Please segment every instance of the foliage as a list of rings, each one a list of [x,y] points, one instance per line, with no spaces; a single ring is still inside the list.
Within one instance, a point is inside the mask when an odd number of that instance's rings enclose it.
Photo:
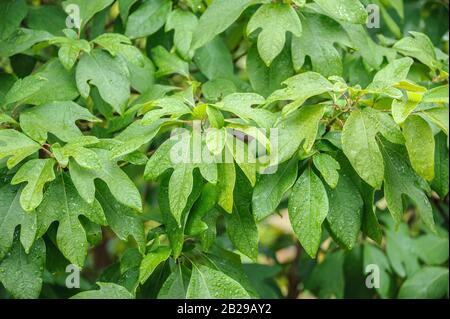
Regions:
[[[172,0],[83,0],[51,1],[0,0],[0,296],[10,298],[292,298],[313,296],[321,298],[448,298],[448,31],[441,26],[448,23],[448,1],[372,1],[381,11],[381,29],[366,29],[368,1],[360,0]],[[68,263],[82,270],[80,287],[74,291],[66,285]],[[374,289],[366,287],[366,272],[372,264],[378,266],[381,284]],[[429,21],[433,16],[443,21]]]

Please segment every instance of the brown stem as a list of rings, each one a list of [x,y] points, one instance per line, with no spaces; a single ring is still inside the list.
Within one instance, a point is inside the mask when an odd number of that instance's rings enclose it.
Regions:
[[[286,298],[289,299],[297,299],[298,296],[300,292],[299,285],[301,281],[301,279],[298,272],[301,254],[302,253],[302,249],[299,242],[297,240],[296,247],[296,256],[290,267],[288,275],[288,292]]]

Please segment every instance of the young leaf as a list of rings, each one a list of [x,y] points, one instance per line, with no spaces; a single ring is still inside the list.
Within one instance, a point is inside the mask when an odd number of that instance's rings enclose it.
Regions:
[[[12,185],[15,185],[26,182],[27,184],[23,189],[20,198],[20,203],[23,209],[28,212],[32,212],[42,202],[44,185],[48,182],[53,181],[55,178],[54,170],[53,168],[55,163],[54,159],[35,159],[29,161],[20,167],[11,182]]]
[[[309,166],[297,181],[290,196],[288,209],[290,221],[294,231],[302,246],[311,258],[315,258],[320,244],[322,232],[322,224],[326,218],[329,210],[329,202],[327,193],[322,182],[315,174]]]
[[[410,31],[411,37],[406,37],[397,42],[394,47],[398,52],[406,56],[409,56],[415,58],[421,62],[429,67],[430,69],[435,70],[439,68],[439,63],[437,59],[435,50],[434,46],[429,37],[422,33],[418,32]]]
[[[368,15],[365,8],[359,0],[337,0],[333,1],[323,0],[314,0],[314,2],[320,6],[324,11],[335,19],[355,24],[365,24],[368,17]]]

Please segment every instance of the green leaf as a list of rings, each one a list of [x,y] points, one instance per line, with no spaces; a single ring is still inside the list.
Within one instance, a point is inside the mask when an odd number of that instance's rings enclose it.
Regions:
[[[176,74],[176,73],[188,78],[190,77],[189,70],[189,64],[178,57],[176,54],[168,52],[163,46],[158,46],[152,49],[152,58],[158,68],[156,73],[156,77],[162,77],[167,75]]]
[[[145,1],[139,6],[137,10],[130,14],[128,17],[125,34],[131,38],[137,38],[149,36],[156,32],[163,26],[172,7],[172,2],[169,0],[152,0],[150,1]]]
[[[14,232],[17,226],[20,226],[20,241],[26,253],[29,253],[36,237],[37,227],[36,214],[25,212],[20,205],[21,188],[6,184],[0,188],[2,196],[0,200],[0,261],[4,258],[13,244]]]
[[[217,104],[217,107],[221,110],[233,113],[240,117],[240,118],[249,122],[251,120],[257,123],[259,127],[268,128],[272,127],[278,117],[273,113],[267,110],[251,106],[256,105],[260,105],[264,103],[265,99],[261,96],[257,94],[253,93],[237,93],[226,96],[222,102]]]
[[[377,73],[374,77],[373,82],[368,86],[367,90],[372,91],[378,93],[382,93],[384,89],[388,88],[407,79],[407,76],[413,63],[412,59],[408,57],[398,59],[391,62]],[[400,91],[394,89],[396,94],[400,93],[399,98],[403,96]]]
[[[172,270],[172,272],[166,280],[160,290],[158,294],[158,299],[185,299],[186,295],[187,285],[185,285],[184,275],[183,270],[183,265],[177,264]]]
[[[101,288],[98,290],[93,290],[81,292],[70,298],[72,299],[134,299],[134,297],[125,287],[112,283],[105,283],[97,282],[96,284]]]
[[[350,39],[344,29],[334,20],[324,15],[312,14],[304,11],[301,16],[303,28],[303,33],[301,37],[292,37],[292,57],[295,70],[299,72],[305,63],[306,56],[310,57],[312,65],[314,71],[326,76],[338,75],[342,75],[343,71],[343,64],[341,55],[334,45],[339,44],[345,47],[351,47]]]
[[[138,48],[133,45],[131,40],[127,37],[123,35],[116,33],[104,33],[99,36],[92,41],[101,46],[106,50],[113,56],[121,55],[124,59],[132,64],[139,66],[143,66],[144,62],[144,58],[142,54]]]
[[[68,29],[63,30],[67,37],[56,37],[49,41],[50,44],[57,44],[61,46],[58,52],[58,56],[60,61],[65,68],[69,70],[74,66],[79,56],[82,51],[89,53],[91,49],[89,42],[83,39],[78,39],[75,31]]]
[[[261,176],[257,183],[252,196],[252,206],[254,215],[258,221],[262,220],[274,212],[281,202],[285,194],[294,184],[297,178],[298,163],[296,159],[294,159],[289,162],[284,163],[279,166],[274,174],[265,174]]]
[[[267,103],[278,101],[289,100],[294,101],[283,108],[283,115],[286,116],[300,107],[310,98],[333,90],[332,84],[320,74],[313,72],[306,72],[290,78],[282,83],[287,87],[276,91],[268,98]]]
[[[195,50],[203,46],[225,30],[234,22],[238,19],[244,10],[250,6],[259,3],[268,2],[264,0],[215,0],[207,9],[201,17],[193,35],[192,45],[192,49]]]
[[[166,97],[152,101],[143,105],[144,109],[150,109],[150,111],[145,114],[142,120],[142,125],[148,125],[163,117],[170,116],[175,119],[192,112],[190,108],[182,98],[178,97],[174,97]]]
[[[57,221],[59,225],[56,237],[56,242],[60,251],[70,262],[80,267],[83,267],[89,246],[86,233],[79,219],[81,214],[93,222],[100,225],[105,225],[107,224],[102,208],[97,200],[93,204],[89,204],[81,198],[71,181],[65,174],[60,174],[54,182],[50,184],[44,195],[44,198],[37,210],[38,218],[38,237],[43,236],[53,222]]]
[[[0,15],[2,19],[0,22],[0,40],[6,38],[13,32],[20,27],[21,21],[26,17],[28,9],[25,0],[6,0],[2,2],[0,9]]]
[[[40,149],[40,145],[30,139],[25,135],[15,130],[9,129],[4,130],[0,130],[0,159],[8,158],[7,163],[7,167],[11,169],[27,157],[35,153]]]
[[[403,299],[439,299],[445,297],[448,292],[448,288],[449,272],[448,268],[434,267],[424,267],[413,276],[405,281],[399,291],[398,298]]]
[[[257,168],[256,163],[256,159],[255,155],[246,143],[239,139],[228,134],[226,141],[226,147],[229,153],[231,153],[236,163],[240,168],[243,172],[249,181],[252,187],[254,187],[256,183],[256,170]]]
[[[421,117],[417,115],[412,115],[406,120],[403,128],[403,132],[406,142],[405,144],[407,149],[412,166],[417,173],[428,181],[432,181],[435,175],[435,143],[433,131],[428,123]]]
[[[62,147],[57,143],[53,144],[51,149],[55,158],[62,167],[67,167],[69,163],[69,159],[72,158],[82,167],[93,169],[102,167],[100,163],[96,153],[88,148],[84,147],[86,146],[98,143],[99,141],[96,137],[90,136],[83,136],[79,138],[74,140],[73,140]]]
[[[426,103],[449,103],[449,85],[447,84],[448,85],[439,86],[428,91],[424,94],[422,102]]]
[[[135,210],[140,211],[142,210],[142,200],[139,192],[132,180],[120,169],[115,160],[111,160],[111,153],[106,150],[95,148],[90,149],[95,152],[101,164],[101,168],[89,169],[82,167],[72,159],[69,162],[69,168],[70,174],[76,188],[83,199],[89,203],[93,203],[95,198],[95,188],[94,179],[102,179],[107,185],[114,197],[122,204]]]
[[[7,290],[11,293],[13,297],[23,299],[35,299],[39,297],[43,282],[43,274],[45,261],[46,249],[45,242],[39,238],[31,248],[29,254],[26,254],[23,249],[18,240],[16,240],[8,256],[0,262],[0,281]]]
[[[427,234],[419,237],[415,241],[416,252],[420,259],[428,265],[433,266],[438,266],[444,264],[449,258],[449,249],[448,251],[449,243],[449,239],[445,237],[439,237],[431,234]]]
[[[313,162],[315,166],[319,171],[327,184],[332,188],[336,188],[339,178],[339,174],[338,170],[340,170],[340,165],[334,158],[327,154],[323,153],[320,153],[313,156]]]
[[[366,10],[359,0],[337,0],[333,1],[323,0],[314,0],[314,2],[320,6],[327,14],[338,20],[339,20],[355,24],[365,24],[368,17]]]
[[[411,37],[406,37],[397,42],[394,47],[398,52],[406,56],[412,57],[418,60],[429,67],[430,69],[435,70],[439,68],[439,63],[437,59],[434,46],[428,36],[422,33],[418,32],[410,31]]]
[[[299,38],[302,33],[302,25],[298,16],[294,9],[290,5],[286,4],[273,3],[261,6],[252,17],[249,22],[247,28],[247,33],[249,34],[261,28],[261,31],[258,36],[258,40],[257,45],[260,56],[267,66],[271,65],[273,60],[280,54],[284,47],[286,39],[286,33],[290,32]]]
[[[186,295],[187,299],[246,299],[250,298],[248,293],[238,282],[221,272],[202,265],[196,266],[198,265],[193,264],[192,274],[190,280]]]
[[[403,203],[403,195],[407,196],[416,207],[418,213],[424,222],[431,230],[435,229],[432,209],[427,196],[430,191],[429,187],[425,180],[416,174],[412,168],[407,158],[406,151],[404,147],[400,145],[393,144],[385,140],[380,140],[379,145],[383,156],[385,169],[384,170],[385,183],[384,186],[384,192],[388,207],[397,225],[401,222],[403,214],[406,208]]]
[[[353,167],[362,179],[375,189],[380,189],[384,178],[384,167],[382,155],[376,141],[377,134],[380,133],[391,141],[398,143],[402,141],[401,133],[399,128],[388,115],[370,108],[364,108],[366,109],[353,111],[347,120],[342,133],[342,142],[343,150]]]
[[[234,191],[234,201],[232,214],[224,214],[227,232],[228,235],[235,248],[250,258],[256,260],[258,256],[258,230],[256,224],[255,218],[252,212],[250,199],[252,196],[252,187],[241,171],[238,171],[236,178],[236,183]]]
[[[366,270],[369,265],[374,265],[378,266],[379,270],[379,282],[380,286],[375,288],[382,298],[392,298],[392,294],[394,287],[394,282],[392,276],[392,271],[390,266],[389,261],[385,254],[380,249],[373,245],[369,244],[364,244],[364,267]],[[376,276],[376,272],[371,275]],[[366,276],[371,274],[366,273]]]
[[[27,184],[23,189],[20,198],[20,203],[23,209],[28,212],[32,212],[36,208],[37,208],[42,201],[43,197],[43,189],[46,183],[54,180],[55,176],[53,167],[55,163],[54,159],[35,159],[29,161],[22,165],[15,175],[11,182],[12,185],[15,185],[26,182]]]
[[[47,140],[49,132],[65,142],[69,142],[78,139],[84,135],[77,126],[75,121],[82,120],[93,122],[99,122],[100,120],[90,113],[88,110],[73,102],[68,101],[66,102],[56,102],[40,105],[23,112],[20,116],[20,123],[21,127],[26,134],[35,140],[42,144]]]
[[[236,82],[234,75],[234,65],[233,58],[224,41],[220,37],[216,37],[205,45],[197,50],[195,51],[194,62],[202,73],[210,80],[219,79],[228,79]]]
[[[315,258],[321,241],[322,229],[322,224],[326,218],[329,210],[329,202],[326,190],[322,182],[314,173],[309,166],[297,181],[292,191],[289,201],[288,211],[292,227],[301,244],[307,253],[311,258]]]
[[[292,62],[290,56],[290,50],[286,48],[274,59],[270,67],[267,67],[263,61],[259,56],[257,49],[257,46],[252,46],[249,50],[247,58],[247,69],[249,76],[250,82],[254,90],[265,97],[267,97],[275,91],[282,88],[282,82],[283,82],[294,74]]]
[[[11,33],[7,38],[3,39],[0,38],[0,57],[8,57],[23,52],[27,50],[37,43],[45,41],[50,39],[54,37],[53,35],[45,31],[20,28]]]
[[[348,250],[352,249],[356,243],[362,223],[362,213],[364,203],[358,189],[349,176],[345,172],[341,172],[340,178],[336,188],[332,189],[326,186],[329,200],[329,211],[327,217],[327,224],[329,231],[333,238],[339,245]]]
[[[435,144],[436,146],[434,163],[435,161],[435,177],[432,182],[431,186],[439,195],[441,199],[445,197],[449,192],[449,150],[447,146],[447,139],[444,133],[438,133],[435,138]]]
[[[301,146],[306,153],[309,153],[313,147],[319,130],[319,124],[325,112],[325,107],[321,105],[313,105],[311,106],[305,106],[296,111],[279,122],[279,123],[276,127],[278,130],[278,157],[280,163],[284,162],[289,159],[298,151]],[[291,138],[295,135],[295,139]]]
[[[94,85],[98,89],[102,99],[112,106],[114,110],[120,113],[124,110],[130,95],[130,87],[129,72],[125,62],[120,56],[113,57],[103,50],[95,49],[89,54],[84,54],[77,65],[76,74],[76,84],[81,95],[86,99],[90,93],[90,85]]]
[[[223,208],[227,213],[232,213],[233,209],[234,199],[234,191],[236,178],[235,163],[219,163],[217,167],[218,167],[218,183],[219,195],[218,202],[219,206]]]
[[[143,222],[138,214],[132,209],[119,203],[111,193],[107,186],[103,183],[96,183],[96,197],[103,209],[108,225],[119,238],[124,241],[129,240],[129,237],[133,237],[138,246],[140,252],[144,253],[146,241]]]
[[[67,101],[75,99],[79,95],[74,78],[74,73],[70,71],[67,71],[57,59],[51,59],[34,74],[18,80],[7,94],[5,103],[8,104],[14,103],[40,105],[55,101]]]
[[[70,11],[68,6],[73,5],[78,6],[80,17],[81,22],[80,29],[84,29],[86,25],[96,13],[101,11],[113,3],[113,0],[100,0],[96,1],[84,0],[69,0],[63,2],[62,5],[65,11]]]
[[[422,113],[434,123],[448,136],[449,132],[449,110],[448,106],[443,108],[434,108],[426,110],[425,109]]]
[[[193,52],[190,50],[192,41],[193,33],[198,23],[198,19],[192,12],[179,9],[175,9],[168,16],[167,21],[165,27],[165,32],[169,31],[174,30],[174,44],[178,52],[183,58],[187,60],[193,56]],[[220,67],[217,64],[216,67]]]
[[[140,267],[140,271],[139,280],[142,285],[150,276],[154,271],[159,264],[165,261],[170,257],[171,251],[170,247],[159,247],[155,250],[153,250],[146,254],[142,260]]]

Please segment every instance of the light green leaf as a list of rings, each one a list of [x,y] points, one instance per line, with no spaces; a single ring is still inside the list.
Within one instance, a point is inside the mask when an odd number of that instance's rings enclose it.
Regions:
[[[366,10],[359,0],[336,0],[332,1],[324,0],[314,0],[314,2],[320,6],[327,14],[338,20],[339,20],[355,24],[365,24],[368,17],[367,11]]]
[[[98,89],[102,99],[112,106],[114,110],[120,113],[124,110],[130,95],[130,87],[129,72],[125,62],[120,56],[113,57],[103,50],[97,49],[88,54],[84,54],[77,65],[76,74],[76,82],[79,91],[84,98],[88,97],[90,93],[90,85],[94,85]]]
[[[158,68],[156,73],[156,77],[162,77],[168,75],[174,74],[176,73],[188,78],[190,77],[189,70],[189,64],[178,57],[175,53],[171,53],[166,50],[163,46],[158,46],[152,49],[152,58]]]
[[[209,80],[220,79],[228,79],[237,82],[234,75],[234,64],[233,57],[222,38],[218,36],[202,47],[196,50],[194,60],[199,69]]]
[[[30,139],[25,135],[15,130],[9,129],[4,130],[0,130],[0,159],[8,158],[7,163],[8,168],[11,169],[27,157],[35,153],[40,149],[40,145]]]
[[[311,258],[315,258],[320,244],[322,232],[322,224],[326,218],[329,210],[329,203],[327,193],[322,182],[314,173],[309,166],[297,181],[290,196],[288,209],[290,221],[294,231],[302,246]]]
[[[57,178],[48,188],[44,195],[43,203],[37,208],[38,222],[38,237],[43,236],[53,222],[58,221],[58,228],[56,236],[56,242],[59,249],[68,260],[79,267],[83,267],[89,246],[86,233],[79,219],[80,215],[84,216],[94,223],[101,225],[107,224],[102,208],[97,200],[93,204],[89,204],[82,199],[66,174],[61,174]]]
[[[39,105],[55,101],[69,101],[75,99],[79,94],[75,84],[74,73],[65,69],[59,61],[59,60],[55,58],[50,60],[34,74],[18,80],[7,94],[5,104],[15,103]]]
[[[400,289],[398,298],[403,299],[439,299],[445,297],[448,293],[448,288],[449,272],[448,268],[434,267],[426,267],[423,268],[410,278],[406,280]]]
[[[422,102],[425,103],[449,103],[449,85],[447,84],[448,85],[439,86],[432,89],[426,92],[423,97]]]
[[[279,162],[282,163],[289,159],[298,151],[301,146],[306,153],[310,152],[316,140],[318,133],[320,121],[324,115],[325,111],[325,107],[320,105],[313,105],[311,106],[305,106],[296,111],[284,119],[277,125],[278,133],[278,154]],[[291,138],[295,135],[295,139]]]
[[[403,55],[412,57],[418,60],[429,67],[430,69],[435,70],[439,68],[439,63],[436,55],[434,46],[428,36],[422,33],[418,32],[410,31],[411,37],[406,37],[397,42],[394,47],[397,51]]]
[[[319,171],[324,179],[331,188],[336,188],[339,178],[339,174],[338,170],[340,169],[340,165],[334,158],[327,154],[323,153],[320,153],[313,156],[313,162],[315,166]]]
[[[422,113],[433,122],[448,136],[449,134],[449,110],[448,105],[447,107],[439,108],[434,108],[426,110],[425,109]]]
[[[125,287],[112,283],[105,283],[97,282],[96,284],[101,288],[98,290],[93,290],[81,292],[71,297],[71,299],[134,299],[134,297]]]
[[[54,180],[55,176],[53,167],[55,163],[54,159],[35,159],[29,161],[22,165],[15,175],[11,182],[12,185],[15,185],[26,182],[27,184],[22,191],[20,199],[20,204],[25,211],[30,212],[37,208],[42,201],[43,197],[43,189],[46,183]]]
[[[73,140],[62,147],[57,143],[53,144],[51,150],[55,158],[62,167],[67,167],[69,163],[69,159],[73,158],[80,166],[93,169],[102,167],[95,152],[84,146],[86,146],[98,143],[99,141],[96,137],[92,136],[83,136]]]
[[[246,299],[250,298],[248,293],[238,282],[221,272],[202,265],[196,266],[198,265],[193,264],[192,274],[190,280],[186,295],[187,299]]]
[[[364,270],[370,265],[377,265],[379,268],[379,280],[380,286],[375,288],[382,298],[392,298],[392,292],[394,288],[394,282],[392,276],[392,271],[390,266],[389,261],[385,254],[380,249],[373,245],[369,244],[365,244],[363,250],[364,248]],[[365,273],[366,276],[370,275],[370,273]],[[375,276],[375,273],[371,274]]]
[[[382,93],[384,89],[388,88],[407,79],[407,76],[411,67],[413,63],[412,59],[408,57],[398,59],[391,62],[377,73],[374,77],[373,82],[368,86],[367,91],[378,93]],[[399,90],[400,94],[400,98],[402,95]]]
[[[44,241],[39,238],[31,248],[29,254],[26,254],[23,249],[18,240],[16,240],[8,256],[0,262],[0,281],[3,285],[15,298],[26,299],[35,299],[39,297],[43,282],[43,274],[45,262],[46,248]]]
[[[101,46],[106,50],[113,56],[121,55],[126,61],[137,66],[143,66],[144,62],[144,57],[140,51],[137,47],[133,46],[132,41],[127,37],[121,34],[115,33],[104,33],[99,36],[92,41]]]
[[[333,90],[332,84],[320,74],[313,72],[306,72],[290,78],[282,83],[287,87],[276,91],[268,98],[267,103],[278,101],[291,100],[289,101],[294,101],[283,108],[283,115],[285,116],[293,112],[301,106],[310,98]]]
[[[247,28],[247,33],[249,34],[261,28],[261,31],[258,36],[257,46],[260,56],[267,66],[270,66],[272,62],[281,52],[285,45],[286,37],[286,33],[290,32],[295,36],[300,37],[302,33],[302,25],[298,16],[294,9],[290,5],[286,4],[273,3],[261,6],[252,17],[249,22]]]
[[[144,115],[142,121],[142,125],[146,126],[165,116],[170,116],[175,119],[180,117],[186,114],[190,114],[192,112],[188,105],[186,105],[186,101],[179,97],[174,97],[166,97],[159,99],[143,104],[143,108],[150,110]]]
[[[61,3],[65,11],[71,12],[70,7],[68,6],[74,5],[78,6],[80,17],[81,22],[80,29],[84,29],[84,28],[89,21],[96,13],[101,11],[113,3],[114,0],[100,0],[96,1],[86,0],[69,0]]]
[[[237,20],[245,9],[252,5],[259,3],[268,2],[264,0],[214,0],[201,17],[193,35],[192,45],[192,49],[195,50],[203,46],[228,28],[231,24]]]
[[[54,37],[53,35],[45,31],[20,28],[11,33],[7,38],[3,39],[0,38],[0,57],[9,57],[27,50],[37,43],[45,41],[50,39]]]
[[[157,31],[163,26],[172,7],[172,2],[169,0],[147,0],[140,5],[137,10],[130,14],[128,17],[125,34],[131,38],[136,38],[145,37],[151,35]]]
[[[70,174],[75,186],[83,199],[89,203],[93,203],[95,198],[95,179],[101,179],[107,184],[111,192],[118,201],[122,204],[138,211],[142,211],[142,200],[139,192],[137,188],[130,178],[120,169],[115,160],[111,160],[111,153],[106,150],[95,148],[90,149],[95,152],[101,164],[101,168],[91,169],[84,168],[79,165],[72,159],[69,162],[69,168]]]
[[[146,254],[143,259],[140,266],[140,271],[139,280],[142,285],[146,281],[154,271],[158,265],[165,261],[170,257],[171,251],[170,247],[159,247],[155,250],[153,250]]]
[[[168,16],[167,21],[165,27],[165,32],[169,31],[174,30],[174,44],[178,52],[184,59],[188,60],[193,56],[193,52],[190,50],[192,41],[193,33],[198,23],[198,19],[192,12],[179,9],[175,9]],[[220,67],[217,64],[216,67]]]
[[[69,142],[78,139],[83,136],[82,131],[76,126],[76,121],[83,120],[93,122],[99,122],[100,120],[90,113],[88,110],[73,102],[68,101],[66,102],[56,102],[40,105],[23,112],[20,116],[20,123],[21,127],[26,134],[35,140],[42,144],[47,140],[49,132],[65,142]]]
[[[412,166],[417,173],[428,181],[432,181],[435,175],[435,143],[433,131],[430,126],[423,118],[418,115],[412,115],[404,122],[403,132],[406,142],[405,144],[407,149]]]
[[[48,42],[51,44],[58,44],[60,47],[58,54],[59,59],[63,66],[69,71],[75,64],[79,56],[82,51],[89,53],[91,49],[89,42],[83,39],[78,39],[76,32],[70,29],[66,29],[62,31],[66,34],[66,37],[55,37]]]
[[[444,264],[449,258],[449,239],[445,237],[439,237],[431,234],[427,234],[415,239],[415,250],[420,259],[428,265],[433,266],[433,265],[438,266]]]
[[[342,133],[342,142],[343,150],[353,167],[363,180],[376,189],[380,189],[383,181],[384,166],[382,156],[376,141],[377,134],[380,133],[391,141],[401,143],[402,139],[400,130],[389,116],[373,109],[369,108],[364,108],[366,109],[353,111],[347,120]]]
[[[235,163],[219,163],[217,167],[218,167],[218,188],[220,192],[219,195],[218,202],[219,206],[223,208],[227,213],[232,213],[233,210],[234,198],[233,196],[236,178]]]
[[[392,115],[394,119],[397,124],[403,124],[410,114],[418,107],[419,103],[419,101],[410,100],[404,99],[406,100],[393,100],[392,105]]]

